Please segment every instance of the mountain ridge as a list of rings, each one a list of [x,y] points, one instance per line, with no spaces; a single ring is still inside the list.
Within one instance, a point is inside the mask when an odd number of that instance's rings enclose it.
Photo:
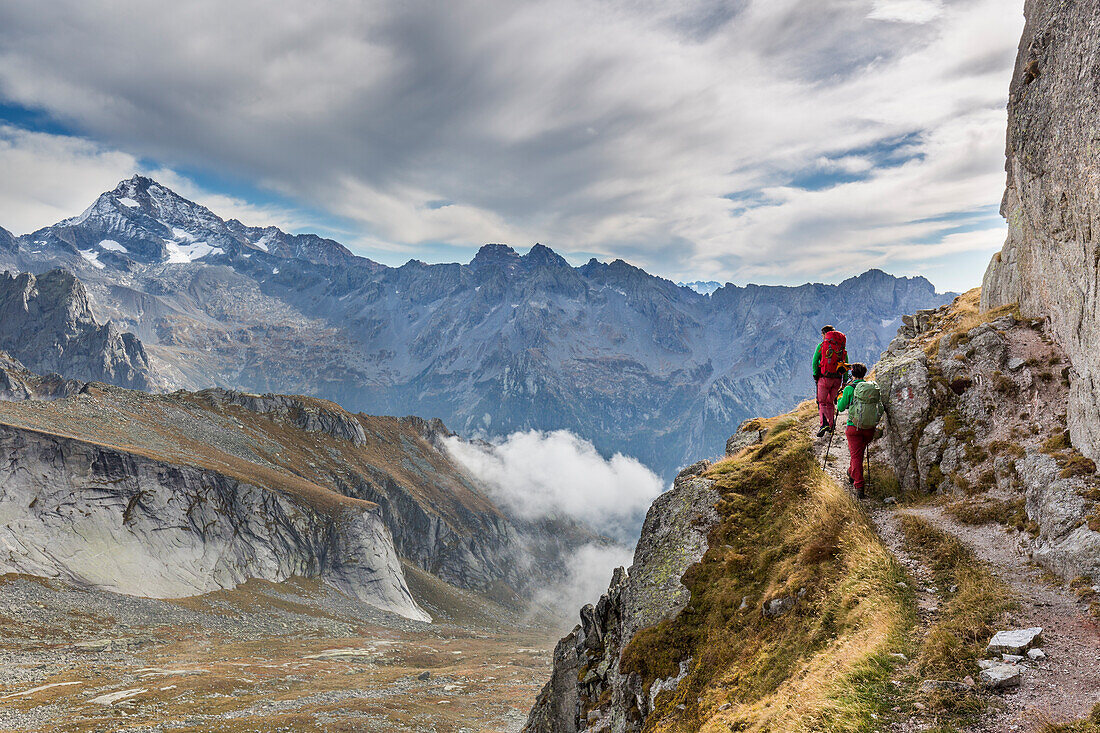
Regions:
[[[949,300],[923,278],[896,278],[874,270],[836,285],[726,286],[706,297],[619,259],[574,266],[542,243],[522,254],[506,244],[486,244],[468,263],[428,264],[413,260],[392,268],[355,255],[332,240],[229,222],[141,176],[122,182],[78,216],[15,239],[14,250],[0,248],[0,268],[35,271],[65,266],[85,284],[95,317],[130,332],[145,345],[153,374],[169,389],[219,387],[248,391],[316,395],[360,412],[438,417],[463,435],[492,438],[518,431],[566,429],[594,443],[604,456],[619,452],[636,457],[668,478],[706,446],[722,441],[749,414],[787,409],[811,389],[808,362],[823,322],[833,322],[849,334],[853,359],[871,359],[888,344],[900,315]]]

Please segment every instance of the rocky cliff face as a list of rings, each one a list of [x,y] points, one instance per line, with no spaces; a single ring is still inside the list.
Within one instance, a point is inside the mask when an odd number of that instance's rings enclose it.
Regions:
[[[686,469],[676,479],[673,489],[659,497],[648,511],[630,570],[616,569],[607,593],[595,605],[589,604],[580,610],[581,624],[557,643],[554,653],[552,677],[541,692],[524,729],[532,733],[571,733],[582,730],[638,731],[654,707],[655,696],[664,689],[674,687],[679,679],[658,680],[646,685],[637,673],[624,673],[619,669],[623,651],[638,631],[677,615],[688,603],[690,594],[680,580],[689,567],[700,560],[707,549],[707,535],[719,521],[714,505],[720,500],[713,481],[700,476],[710,465],[705,460]]]
[[[0,571],[51,577],[118,592],[159,598],[188,596],[237,585],[252,577],[279,582],[293,576],[317,577],[370,604],[415,620],[430,620],[411,597],[392,540],[377,504],[344,498],[323,503],[254,485],[212,470],[165,462],[91,443],[0,425],[0,450],[6,458],[0,476]]]
[[[475,482],[434,442],[446,427],[414,418],[378,418],[348,413],[333,403],[313,398],[246,394],[217,389],[156,395],[99,384],[65,383],[49,402],[37,399],[50,385],[10,360],[2,373],[14,401],[0,402],[1,450],[10,457],[0,484],[0,523],[5,531],[0,569],[59,577],[146,595],[174,595],[231,586],[250,576],[278,580],[297,573],[325,579],[359,597],[411,617],[422,616],[405,588],[399,560],[406,560],[448,582],[519,606],[530,590],[565,578],[567,557],[581,544],[601,541],[580,526],[566,522],[536,524],[511,520],[487,499]]]
[[[1043,319],[1024,319],[1012,308],[980,313],[977,292],[970,292],[951,305],[909,318],[875,369],[887,408],[885,441],[880,444],[904,490],[941,493],[959,502],[962,510],[985,511],[1031,531],[1019,538],[1032,558],[1070,580],[1079,576],[1100,577],[1100,522],[1096,522],[1100,484],[1093,461],[1079,454],[1065,428],[1071,405],[1073,372],[1052,325]]]
[[[525,730],[531,733],[770,730],[845,730],[857,727],[835,700],[854,697],[851,685],[874,668],[882,669],[895,645],[909,633],[908,588],[902,571],[876,534],[868,516],[844,488],[824,475],[810,435],[816,427],[816,409],[808,402],[784,417],[748,421],[728,443],[727,456],[713,465],[703,461],[683,471],[672,490],[655,501],[647,517],[630,570],[616,570],[608,592],[595,604],[581,608],[579,625],[556,645],[553,671],[528,718]],[[867,697],[875,699],[889,682],[884,678]],[[877,713],[866,716],[867,726],[880,719]]]
[[[853,358],[872,361],[892,337],[899,315],[946,302],[925,279],[894,278],[875,270],[834,287],[816,284],[790,288],[727,285],[706,295],[649,274],[622,261],[573,267],[546,246],[536,246],[523,256],[505,245],[486,245],[470,263],[430,265],[414,261],[393,269],[353,255],[334,241],[229,222],[147,178],[136,177],[101,195],[82,215],[15,239],[13,249],[0,248],[0,265],[33,272],[63,265],[87,284],[97,317],[134,333],[145,345],[159,377],[172,387],[199,389],[214,386],[250,391],[316,395],[371,414],[413,414],[438,417],[465,436],[496,436],[527,429],[568,429],[594,442],[601,451],[635,456],[667,477],[726,438],[746,416],[787,411],[807,391],[808,359],[824,322],[835,322],[851,336]]]
[[[144,347],[133,334],[122,332],[112,321],[100,326],[93,315],[85,288],[71,273],[57,268],[37,277],[28,273],[15,276],[0,272],[0,348],[38,373],[56,373],[75,379],[104,382],[137,389],[153,389],[156,385]]]
[[[43,376],[30,372],[20,362],[4,352],[0,351],[0,400],[19,401],[30,399],[47,400],[68,397],[76,394],[83,388],[84,384],[75,380],[66,379],[56,374]]]
[[[1072,362],[1068,421],[1074,444],[1092,458],[1100,458],[1100,331],[1100,213],[1100,159],[1097,155],[1096,121],[1100,113],[1100,17],[1093,3],[1028,0],[1025,7],[1026,22],[1010,90],[1007,160],[1008,181],[1001,209],[1010,229],[1004,249],[993,258],[982,285],[983,310],[1018,302],[1025,316],[1049,318],[1053,332]]]

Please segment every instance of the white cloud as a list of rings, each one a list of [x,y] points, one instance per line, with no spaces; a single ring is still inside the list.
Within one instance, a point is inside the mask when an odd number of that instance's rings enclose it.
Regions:
[[[100,146],[89,141],[43,133],[36,133],[0,124],[0,220],[0,225],[18,235],[52,224],[82,211],[101,193],[114,187],[118,181],[133,174],[138,164],[132,156]]]
[[[872,11],[867,15],[871,19],[912,23],[926,23],[934,20],[942,14],[943,10],[942,3],[937,0],[875,0]]]
[[[362,239],[414,254],[423,243],[544,242],[560,250],[626,258],[672,279],[746,280],[766,270],[796,279],[896,263],[897,247],[952,233],[948,216],[997,204],[1002,190],[1006,90],[1022,22],[1018,0],[705,0],[684,3],[480,0],[446,5],[342,0],[312,5],[204,0],[173,4],[71,0],[0,6],[0,97],[53,114],[113,148],[182,168],[215,169],[360,223]],[[805,191],[790,184],[808,170],[831,170],[862,179],[825,191]],[[875,157],[886,141],[908,139],[905,166]],[[769,198],[764,207],[728,199],[764,191]]]
[[[630,548],[622,545],[604,545],[588,544],[579,548],[567,561],[568,575],[562,582],[538,591],[534,600],[537,606],[549,607],[565,620],[565,629],[576,623],[577,612],[584,604],[597,602],[601,595],[606,593],[615,567],[630,567],[633,553]]]
[[[81,212],[103,192],[113,189],[119,181],[138,173],[150,175],[182,195],[203,204],[224,218],[235,217],[247,224],[258,226],[275,225],[290,231],[308,230],[312,224],[309,219],[283,207],[251,204],[239,198],[211,192],[169,169],[161,167],[148,169],[132,155],[79,137],[32,131],[9,125],[0,125],[0,169],[5,173],[0,178],[0,225],[16,234],[24,234],[52,224]]]
[[[447,440],[446,445],[451,454],[474,475],[486,484],[493,499],[515,515],[527,519],[561,516],[572,518],[622,541],[633,543],[648,507],[663,489],[660,478],[636,459],[617,454],[608,459],[603,458],[590,443],[567,431],[527,431],[515,433],[492,444],[466,442],[455,436]]]

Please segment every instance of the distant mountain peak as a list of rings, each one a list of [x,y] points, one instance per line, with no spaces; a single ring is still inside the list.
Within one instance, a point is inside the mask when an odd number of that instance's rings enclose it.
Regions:
[[[477,266],[506,265],[518,264],[521,259],[520,255],[511,247],[505,244],[497,243],[490,243],[482,246],[478,251],[470,265]]]
[[[522,259],[530,266],[543,266],[570,267],[567,261],[560,255],[550,248],[537,242]]]

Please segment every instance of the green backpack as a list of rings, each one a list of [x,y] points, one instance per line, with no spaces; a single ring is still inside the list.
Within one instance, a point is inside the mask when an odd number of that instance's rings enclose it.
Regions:
[[[860,429],[868,429],[876,427],[884,411],[883,404],[878,386],[874,382],[862,381],[854,385],[852,401],[848,409],[848,416],[852,425]]]

